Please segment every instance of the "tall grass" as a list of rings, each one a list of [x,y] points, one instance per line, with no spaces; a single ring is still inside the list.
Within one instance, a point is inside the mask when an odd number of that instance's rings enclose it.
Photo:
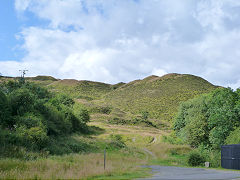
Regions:
[[[163,165],[172,166],[187,166],[187,156],[191,149],[189,146],[185,145],[176,145],[165,143],[158,143],[160,144],[156,144],[149,147],[150,151],[154,153],[157,158],[153,160],[152,161],[153,164]]]
[[[26,161],[14,159],[1,159],[0,164],[0,179],[64,179],[84,179],[89,178],[100,175],[105,176],[112,176],[115,174],[123,174],[127,171],[136,171],[138,165],[146,163],[146,161],[143,154],[139,152],[135,151],[127,150],[121,150],[118,152],[107,152],[106,167],[104,171],[103,164],[103,153],[79,154],[73,154],[61,156],[52,156],[46,159],[40,159],[33,161]]]

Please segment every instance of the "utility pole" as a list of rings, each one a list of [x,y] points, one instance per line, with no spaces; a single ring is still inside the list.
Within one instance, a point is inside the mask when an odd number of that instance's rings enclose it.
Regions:
[[[19,70],[21,74],[21,78],[23,78],[23,80],[26,73],[28,70]]]
[[[25,81],[24,77],[26,73],[28,70],[19,70],[19,71],[21,74],[20,78],[20,82],[24,84],[25,82]]]

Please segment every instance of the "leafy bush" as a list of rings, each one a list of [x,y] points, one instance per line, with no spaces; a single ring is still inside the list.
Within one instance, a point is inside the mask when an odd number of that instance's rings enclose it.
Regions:
[[[202,144],[203,145],[200,145],[197,149],[197,150],[206,161],[210,162],[210,166],[213,167],[218,168],[216,167],[220,167],[221,163],[221,151],[219,150],[212,150],[211,148],[207,147]]]
[[[147,118],[143,116],[137,117],[139,116],[136,117],[131,120],[131,124],[135,124],[147,126],[156,127],[155,124],[153,124],[150,120],[146,119]]]
[[[204,157],[200,155],[201,154],[196,151],[192,151],[192,153],[191,151],[188,157],[188,165],[193,166],[198,166],[203,165],[204,161],[205,163],[205,159]]]
[[[25,151],[43,151],[47,153],[47,148],[57,143],[53,143],[59,136],[66,135],[70,135],[76,132],[87,132],[88,129],[86,123],[89,122],[90,118],[88,111],[84,109],[80,108],[73,109],[74,102],[73,99],[63,94],[55,94],[48,91],[44,88],[32,83],[12,81],[10,82],[1,84],[0,99],[0,143],[2,147],[0,150],[0,154],[9,154],[5,152],[12,148],[19,149],[19,151],[23,149],[24,151],[18,155],[15,151],[13,153],[15,157],[25,156]],[[62,153],[78,152],[83,150],[86,146],[78,145],[79,142],[69,143],[71,143],[65,146],[59,144],[58,148],[62,150]]]
[[[72,107],[74,104],[75,103],[73,99],[68,96],[64,94],[57,94],[55,97],[51,98],[50,103],[57,107],[59,109],[61,109],[61,105],[66,105],[64,106]]]
[[[39,126],[43,126],[43,122],[42,124],[43,120],[42,117],[40,115],[36,115],[36,114],[32,112],[28,112],[26,113],[22,116],[17,116],[15,117],[16,121],[16,126],[20,126],[23,125],[27,128],[35,127]]]
[[[0,91],[0,125],[4,126],[2,127],[7,127],[12,124],[11,119],[11,115],[10,108],[7,97],[6,97],[4,93]]]
[[[12,111],[12,115],[23,115],[25,113],[33,110],[33,106],[35,98],[31,91],[26,88],[21,88],[14,90],[9,94],[9,98],[10,104]]]
[[[43,109],[42,113],[46,121],[45,121],[47,126],[48,134],[49,135],[57,135],[66,134],[70,133],[72,126],[72,125],[68,118],[67,120],[65,117],[65,114],[57,109],[56,107],[48,103],[45,104],[45,109]]]
[[[26,87],[27,89],[31,91],[31,93],[35,95],[37,98],[38,99],[49,99],[51,98],[53,94],[50,93],[47,89],[36,84],[27,82],[28,83],[26,83],[21,87]]]
[[[107,148],[112,149],[120,149],[126,147],[126,146],[123,140],[121,135],[115,134],[117,135],[112,135],[111,133],[110,137],[111,141],[109,145],[111,146]]]
[[[229,136],[226,138],[225,143],[226,144],[240,144],[240,127],[238,127],[238,128],[231,132]]]
[[[21,126],[16,129],[16,135],[18,138],[20,143],[26,147],[27,147],[30,149],[40,150],[41,149],[46,146],[48,139],[47,133],[45,129],[42,127],[35,127],[27,128],[23,126]]]
[[[142,119],[146,121],[149,117],[149,112],[147,111],[143,111],[142,114]]]
[[[77,118],[78,118],[80,123],[84,125],[85,124],[89,122],[90,120],[90,118],[88,110],[84,108],[79,108],[81,109],[75,110],[75,114]]]
[[[90,144],[81,140],[81,141],[75,139],[71,137],[64,137],[60,136],[55,138],[50,139],[48,146],[46,148],[47,152],[48,150],[50,154],[62,155],[63,154],[75,153],[88,152],[96,150],[98,148],[94,145],[96,144],[92,145]]]
[[[8,94],[12,92],[12,91],[17,89],[21,87],[23,85],[21,84],[17,81],[7,81],[9,82],[5,82],[1,83],[0,87],[5,94]]]

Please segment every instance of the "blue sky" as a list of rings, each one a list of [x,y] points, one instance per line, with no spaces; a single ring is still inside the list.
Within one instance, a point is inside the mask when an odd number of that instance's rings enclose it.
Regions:
[[[19,75],[18,70],[23,68],[29,69],[28,76],[49,75],[59,78],[66,78],[85,79],[110,83],[125,82],[146,77],[153,74],[161,76],[167,73],[181,73],[199,75],[214,84],[235,88],[240,87],[240,75],[239,71],[240,63],[240,16],[240,1],[232,0],[146,0],[56,0],[1,0],[0,5],[0,73],[10,76]]]
[[[12,60],[13,61],[19,61],[23,58],[25,54],[25,51],[21,46],[24,40],[19,37],[19,33],[25,28],[32,26],[45,27],[43,26],[47,24],[46,21],[39,18],[31,12],[27,12],[21,13],[22,12],[17,12],[14,5],[15,1],[13,0],[4,0],[0,1],[0,55],[0,61]]]
[[[18,59],[19,61],[20,56],[22,56],[17,53],[21,54],[21,50],[20,52],[17,51],[17,44],[19,43],[16,39],[16,34],[21,31],[21,23],[18,18],[17,19],[16,12],[14,6],[14,1],[10,0],[2,0],[4,1],[0,1],[0,47],[0,59],[1,61],[6,60],[14,60]]]

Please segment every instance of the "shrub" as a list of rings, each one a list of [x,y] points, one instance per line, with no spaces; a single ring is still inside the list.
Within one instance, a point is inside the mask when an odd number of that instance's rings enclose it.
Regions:
[[[56,147],[60,151],[56,150],[56,154],[70,153],[84,151],[88,148],[87,143],[82,143],[73,140],[68,143],[69,135],[75,132],[79,131],[83,132],[88,130],[86,124],[90,119],[88,111],[79,106],[73,108],[74,100],[63,94],[56,95],[37,85],[32,83],[12,81],[13,82],[4,83],[0,84],[0,154],[3,156],[12,156],[8,151],[12,153],[14,157],[24,157],[27,151],[43,151],[47,153],[48,149],[51,153],[55,153],[54,148]],[[61,140],[60,136],[66,136],[66,140],[63,142],[57,142]],[[16,153],[19,149],[20,154]],[[14,149],[13,151],[9,151],[9,149]]]
[[[73,153],[92,152],[96,150],[97,148],[95,144],[94,145],[84,141],[85,140],[78,140],[72,137],[63,137],[59,136],[61,137],[52,138],[49,140],[49,144],[46,148],[50,153],[51,154],[61,155],[66,154]]]
[[[210,166],[216,168],[221,166],[221,151],[212,151],[210,155],[210,161],[209,159],[210,163]]]
[[[64,106],[72,107],[74,104],[75,103],[73,99],[68,96],[64,94],[59,94],[55,96],[56,97],[51,98],[50,103],[57,107],[59,109],[61,109],[61,105],[66,105]]]
[[[231,132],[229,136],[226,138],[225,143],[226,144],[239,144],[240,142],[240,135],[239,137],[240,133],[240,127],[238,127],[238,128]]]
[[[32,83],[26,82],[28,83],[25,83],[23,87],[24,87],[30,90],[32,94],[33,94],[39,99],[44,99],[48,98],[47,99],[51,98],[52,94],[53,93],[51,93],[45,88],[39,86],[39,85]]]
[[[10,93],[9,97],[10,101],[10,105],[12,110],[12,115],[22,115],[27,112],[31,112],[33,110],[33,106],[35,98],[33,94],[26,88],[20,88]]]
[[[128,120],[122,118],[114,117],[110,119],[109,118],[108,123],[113,124],[121,124],[122,125],[127,124],[131,124],[131,122],[132,121]]]
[[[149,116],[149,112],[148,111],[144,111],[140,114],[142,114],[142,117],[141,118],[146,121],[147,120]]]
[[[111,142],[110,143],[110,147],[107,148],[117,149],[120,149],[125,147],[126,146],[125,143],[124,143],[121,135],[115,134],[117,135],[110,135]]]
[[[12,91],[17,89],[21,87],[20,83],[16,81],[9,81],[7,82],[3,82],[1,85],[1,89],[3,89],[6,94],[8,94],[12,92]]]
[[[33,149],[39,149],[39,150],[45,147],[47,143],[48,139],[47,133],[44,127],[36,127],[26,128],[25,126],[21,126],[16,129],[16,134],[19,139],[19,142],[26,147]]]
[[[65,115],[65,119],[70,122],[71,122],[72,129],[70,130],[73,132],[75,132],[83,130],[83,127],[84,129],[86,123],[82,123],[78,117],[73,113],[72,109],[71,109],[67,107],[66,106],[63,110]]]
[[[23,125],[27,127],[25,128],[38,127],[36,126],[41,126],[43,125],[42,120],[43,122],[42,117],[38,116],[31,112],[27,112],[29,113],[26,113],[22,116],[15,116],[16,121],[16,125],[19,126]]]
[[[71,120],[74,133],[75,132],[77,131],[86,132],[88,131],[88,129],[86,125],[90,120],[90,116],[88,110],[83,107],[83,106],[79,104],[75,104],[73,109],[73,113],[71,117]]]
[[[77,111],[75,111],[75,114],[77,118],[78,118],[80,123],[83,124],[85,124],[89,122],[90,120],[90,118],[88,110],[84,108],[81,108]]]
[[[95,106],[97,107],[92,107],[90,110],[91,113],[97,113],[106,114],[110,114],[112,110],[112,108],[108,106]]]
[[[99,108],[99,111],[104,114],[110,114],[112,109],[111,107],[107,106],[103,106]]]
[[[146,119],[146,116],[145,118],[142,116],[139,117],[139,116],[135,117],[131,120],[130,124],[131,123],[132,124],[136,124],[146,126],[156,127],[157,126],[150,121],[151,120]]]
[[[203,165],[204,161],[205,163],[205,159],[204,157],[200,155],[201,154],[196,151],[192,151],[192,153],[191,151],[188,157],[188,165],[193,166],[198,166]]]
[[[11,119],[10,106],[9,108],[8,100],[4,93],[0,91],[0,125],[4,125],[2,126],[6,127],[11,124],[12,124]]]
[[[45,119],[45,122],[47,126],[48,135],[54,135],[69,134],[71,130],[72,126],[72,125],[68,118],[67,120],[65,117],[65,114],[57,109],[56,107],[48,103],[46,103],[43,110],[42,109],[42,113]]]

